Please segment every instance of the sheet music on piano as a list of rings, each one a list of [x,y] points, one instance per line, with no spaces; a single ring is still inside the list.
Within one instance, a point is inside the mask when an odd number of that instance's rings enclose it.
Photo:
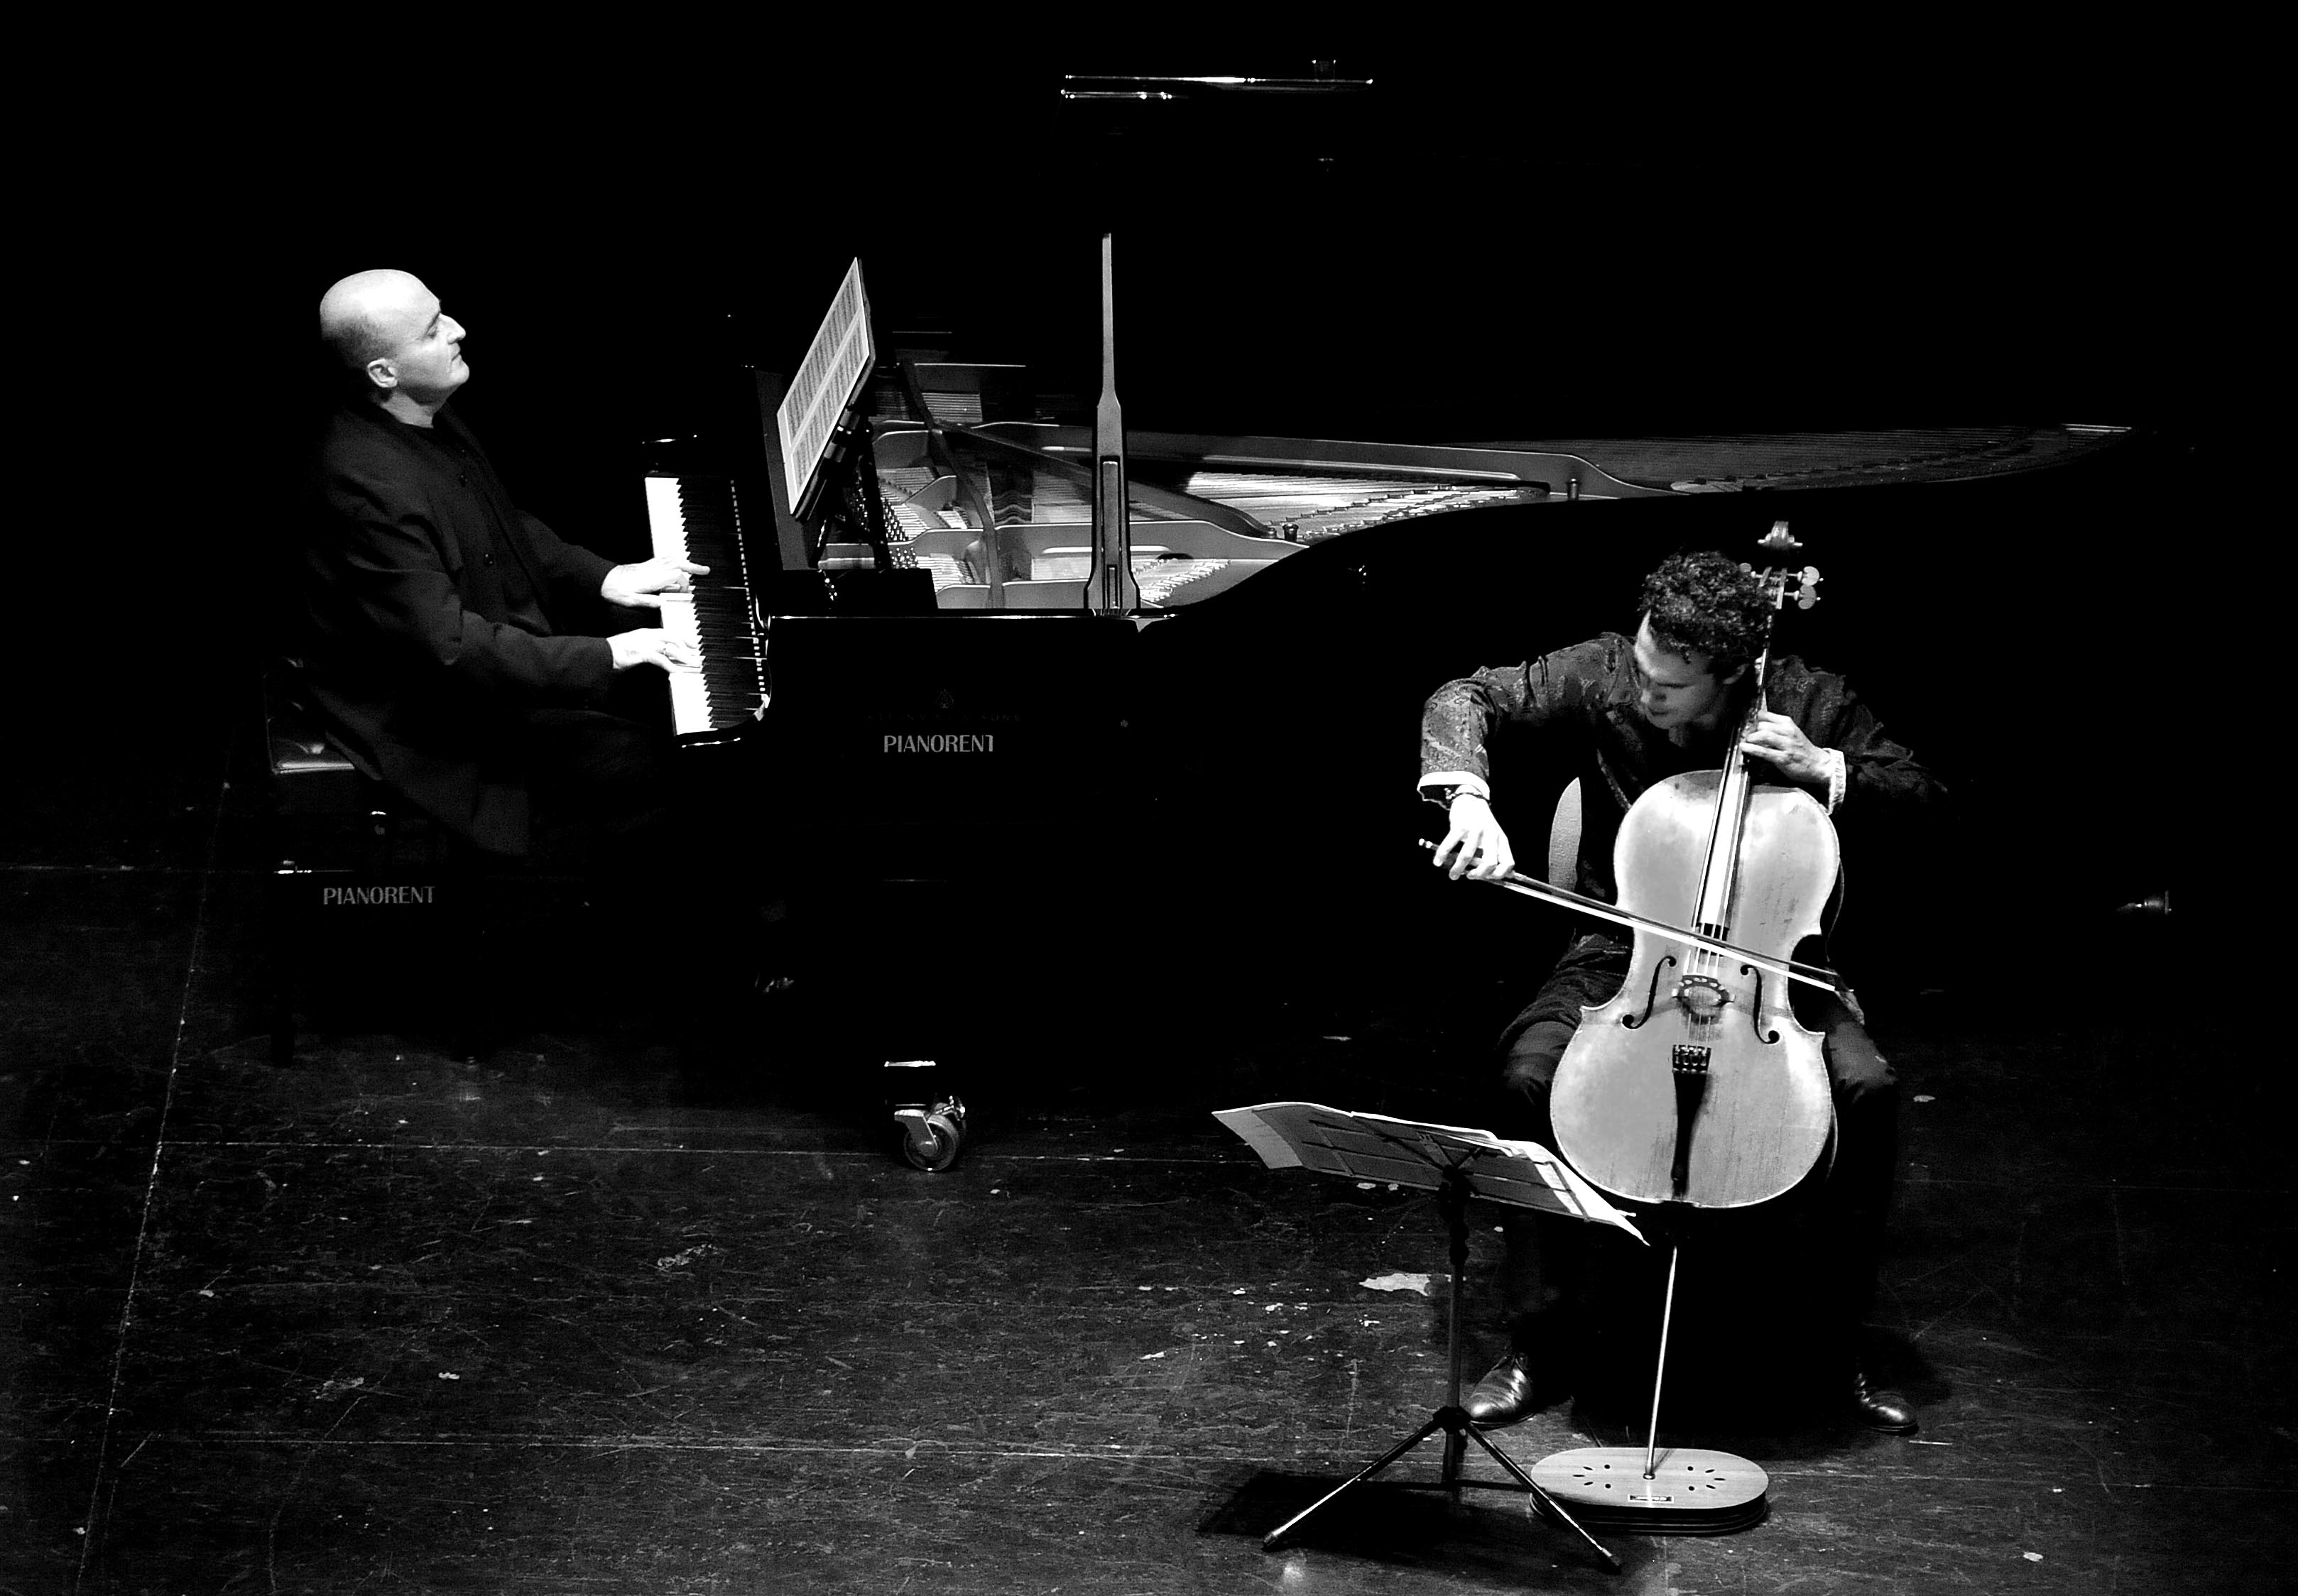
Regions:
[[[888,547],[866,425],[861,436],[859,465],[829,464],[842,425],[876,365],[876,348],[859,258],[852,262],[786,393],[773,378],[754,373],[760,399],[773,413],[759,463],[768,467],[765,484],[721,463],[698,474],[679,462],[650,472],[644,483],[653,553],[710,566],[688,596],[665,596],[660,624],[702,659],[700,674],[673,673],[671,686],[674,730],[681,742],[722,742],[760,717],[768,701],[765,627],[768,606],[794,597],[773,588],[778,578],[815,574],[814,547],[835,551],[834,530],[866,538],[880,571],[856,573],[838,560],[837,583],[796,599],[802,610],[826,596],[843,604],[851,585],[858,609],[876,603],[910,602],[907,588],[870,585],[888,567],[914,567],[909,549]],[[930,583],[922,571],[902,569],[915,588],[930,606]]]
[[[799,513],[840,417],[860,385],[874,368],[876,352],[860,258],[855,258],[776,413],[776,426],[792,513]]]

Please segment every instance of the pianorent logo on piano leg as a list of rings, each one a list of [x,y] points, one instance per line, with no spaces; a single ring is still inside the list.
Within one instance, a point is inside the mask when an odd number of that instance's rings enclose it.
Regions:
[[[882,736],[881,753],[991,753],[995,752],[995,734],[907,734],[888,733]]]
[[[326,886],[321,889],[321,906],[401,905],[427,905],[434,902],[435,885]]]

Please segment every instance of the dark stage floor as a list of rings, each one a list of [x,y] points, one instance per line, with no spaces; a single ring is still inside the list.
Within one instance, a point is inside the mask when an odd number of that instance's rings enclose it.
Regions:
[[[1719,1348],[1795,1347],[1796,1322],[1775,1293],[1714,1287],[1689,1309],[1685,1399],[1671,1437],[1751,1457],[1773,1477],[1769,1521],[1724,1538],[1608,1536],[1627,1566],[1614,1576],[1501,1492],[1378,1496],[1276,1555],[1257,1541],[1286,1511],[1378,1453],[1443,1398],[1442,1241],[1430,1199],[1261,1166],[1205,1110],[1279,1097],[1442,1117],[1470,1102],[1503,988],[1475,967],[1476,1001],[1430,1001],[1430,957],[1368,949],[1387,928],[1330,927],[1334,955],[1160,957],[1161,979],[1110,996],[1105,1031],[1070,1037],[1060,1085],[983,1084],[968,1156],[938,1176],[895,1162],[881,1119],[836,1090],[837,1041],[785,1030],[745,1072],[700,1083],[681,1070],[659,1008],[621,995],[606,930],[540,888],[533,927],[566,954],[513,1038],[473,1063],[348,991],[290,1069],[267,1062],[252,736],[239,714],[184,728],[178,749],[79,761],[18,793],[5,874],[6,1485],[0,1591],[26,1592],[2157,1592],[2280,1589],[2287,1573],[2297,1447],[2289,1403],[2288,1162],[2264,1080],[2279,1073],[2236,1008],[2145,1001],[2128,966],[2082,976],[2059,1018],[2007,1024],[1974,991],[1907,997],[1877,1019],[1914,1093],[1874,1356],[1922,1405],[1922,1436],[1892,1440],[1751,1403]],[[1517,1459],[1635,1438],[1639,1418],[1600,1393],[1500,1436]],[[1468,1278],[1471,1375],[1494,1349],[1495,1234],[1480,1222]],[[889,960],[890,980],[952,979],[922,958]],[[1390,1273],[1433,1275],[1431,1296],[1367,1287]],[[1433,1477],[1433,1444],[1397,1472]]]

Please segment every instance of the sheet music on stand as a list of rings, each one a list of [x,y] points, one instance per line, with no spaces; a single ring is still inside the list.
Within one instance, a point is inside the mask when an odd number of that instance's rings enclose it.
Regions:
[[[802,505],[841,415],[874,364],[875,348],[859,257],[851,264],[778,409],[776,423],[790,506],[794,513]]]
[[[1505,1140],[1482,1130],[1418,1122],[1296,1101],[1270,1103],[1216,1112],[1214,1116],[1246,1142],[1270,1169],[1302,1167],[1363,1181],[1439,1190],[1447,1173],[1457,1170],[1473,1195],[1517,1206],[1560,1213],[1612,1226],[1644,1241],[1634,1223],[1548,1149],[1534,1142]]]

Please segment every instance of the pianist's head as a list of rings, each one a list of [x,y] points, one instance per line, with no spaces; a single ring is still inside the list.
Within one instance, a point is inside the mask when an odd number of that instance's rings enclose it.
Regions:
[[[401,419],[426,421],[468,377],[470,370],[459,353],[465,328],[442,311],[439,300],[415,276],[397,270],[381,269],[359,272],[335,284],[321,299],[319,332],[360,396],[395,412],[412,411]]]

